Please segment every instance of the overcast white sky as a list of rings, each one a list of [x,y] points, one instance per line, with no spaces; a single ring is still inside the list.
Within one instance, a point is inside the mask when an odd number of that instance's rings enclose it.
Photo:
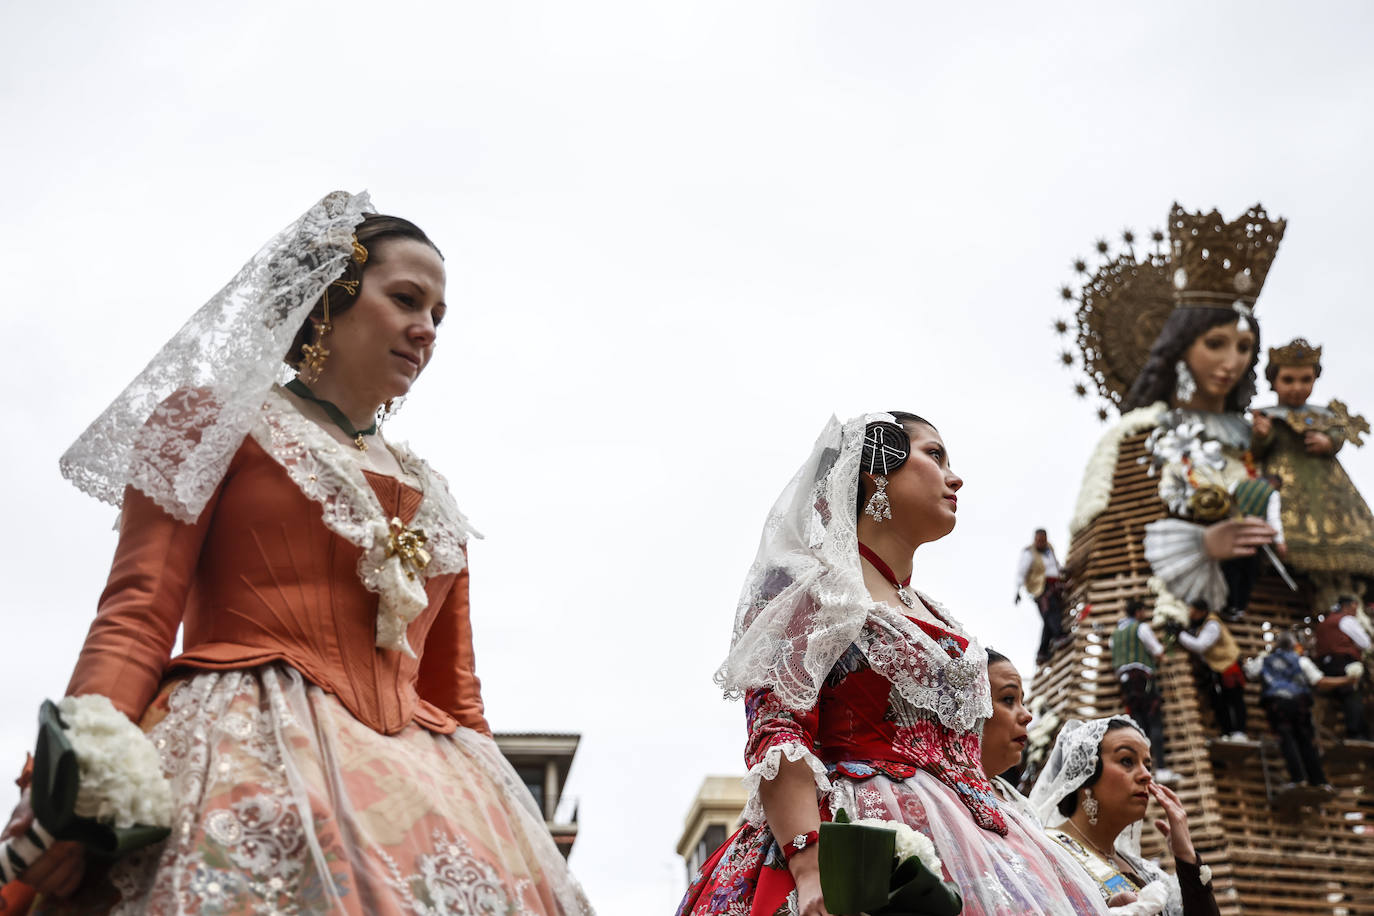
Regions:
[[[485,540],[472,548],[474,624],[489,716],[496,729],[579,731],[584,739],[571,780],[583,828],[571,861],[603,915],[670,913],[686,883],[674,846],[701,777],[742,770],[742,709],[720,700],[710,676],[726,650],[736,595],[767,509],[831,413],[913,409],[939,425],[965,483],[956,533],[917,554],[917,582],[1028,671],[1039,627],[1032,607],[1011,605],[1015,553],[1042,524],[1062,551],[1082,466],[1101,428],[1056,361],[1057,289],[1097,236],[1161,226],[1172,200],[1233,215],[1258,199],[1291,222],[1259,307],[1266,347],[1300,333],[1327,347],[1318,393],[1374,416],[1369,264],[1374,93],[1374,8],[1364,3],[951,4],[831,2],[301,3],[249,1],[230,4],[49,2],[0,6],[0,156],[7,196],[0,237],[5,296],[0,382],[12,396],[4,448],[0,572],[7,589],[0,756],[19,768],[40,698],[61,694],[109,566],[113,513],[61,481],[56,458],[172,333],[269,236],[330,189],[370,190],[379,208],[417,220],[448,255],[450,312],[436,360],[392,429],[444,471]],[[1356,483],[1374,495],[1374,447],[1342,455]]]

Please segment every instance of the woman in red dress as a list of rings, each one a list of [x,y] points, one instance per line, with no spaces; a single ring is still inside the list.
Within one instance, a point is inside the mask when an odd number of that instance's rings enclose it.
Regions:
[[[748,730],[745,753],[750,791],[744,826],[703,865],[678,909],[678,915],[827,916],[820,888],[816,830],[841,807],[852,817],[901,821],[930,836],[965,901],[966,914],[1061,914],[1105,912],[1100,898],[1075,862],[1020,815],[999,804],[980,764],[979,731],[991,712],[985,652],[940,605],[909,587],[915,549],[953,531],[962,480],[952,471],[944,444],[934,426],[912,414],[894,412],[829,423],[807,461],[775,504],[741,597],[730,654],[716,677],[729,694],[744,696]]]

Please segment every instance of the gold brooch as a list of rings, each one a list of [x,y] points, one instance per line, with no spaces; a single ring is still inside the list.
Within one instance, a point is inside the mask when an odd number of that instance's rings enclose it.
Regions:
[[[422,572],[430,562],[431,556],[425,548],[427,537],[421,529],[407,529],[398,517],[393,517],[390,521],[390,531],[387,547],[387,557],[398,556],[408,578],[414,580],[416,572]]]
[[[1188,500],[1188,507],[1194,519],[1201,522],[1208,523],[1228,518],[1231,514],[1234,504],[1231,495],[1223,488],[1214,484],[1203,484],[1198,486]]]

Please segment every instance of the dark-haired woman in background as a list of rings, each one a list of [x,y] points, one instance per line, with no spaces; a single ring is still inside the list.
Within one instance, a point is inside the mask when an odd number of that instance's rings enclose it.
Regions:
[[[1031,794],[1031,801],[1052,838],[1070,852],[1098,886],[1107,905],[1127,907],[1131,916],[1150,916],[1161,912],[1171,916],[1214,916],[1219,913],[1210,882],[1210,870],[1202,864],[1191,841],[1186,814],[1178,795],[1151,780],[1150,742],[1134,721],[1123,716],[1086,721],[1071,719],[1063,727]],[[1179,876],[1175,880],[1140,855],[1140,826],[1152,795],[1164,809],[1165,817],[1154,824],[1167,837]]]
[[[1019,765],[1028,742],[1027,728],[1033,717],[1024,704],[1023,682],[1020,674],[1010,659],[989,648],[987,670],[993,714],[984,722],[980,745],[982,767],[1000,801],[1026,818],[1031,824],[1039,826],[1039,820],[1028,800],[1002,774]]]
[[[527,790],[491,740],[475,671],[468,601],[467,539],[474,535],[440,476],[403,444],[388,441],[378,421],[427,368],[446,311],[444,262],[437,248],[414,223],[372,213],[366,196],[331,194],[271,241],[222,292],[205,305],[63,457],[63,472],[84,490],[123,507],[119,541],[109,582],[68,687],[70,696],[101,695],[148,734],[173,789],[172,835],[164,842],[86,876],[82,847],[60,842],[22,875],[47,895],[43,911],[146,913],[589,913]],[[22,800],[11,833],[33,817]],[[170,658],[179,625],[184,627],[183,654]]]
[[[941,606],[909,587],[915,550],[952,532],[962,480],[952,471],[945,445],[934,426],[912,414],[892,413],[829,422],[807,460],[774,506],[741,595],[730,653],[716,678],[729,694],[745,696],[749,796],[744,826],[703,865],[678,909],[679,914],[825,915],[818,865],[818,826],[842,807],[850,817],[901,821],[930,836],[943,860],[946,877],[959,885],[966,915],[1102,913],[1094,886],[1061,848],[1002,808],[980,766],[979,725],[992,714],[985,652]]]

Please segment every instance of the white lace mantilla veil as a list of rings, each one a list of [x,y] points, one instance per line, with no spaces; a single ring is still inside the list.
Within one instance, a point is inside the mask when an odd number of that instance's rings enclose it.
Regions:
[[[1067,819],[1058,809],[1058,802],[1077,791],[1095,772],[1102,740],[1110,725],[1124,723],[1134,728],[1148,741],[1148,737],[1134,719],[1124,714],[1088,720],[1069,719],[1060,730],[1045,766],[1030,793],[1030,802],[1047,830],[1061,829]],[[1115,848],[1132,866],[1138,875],[1147,882],[1162,880],[1169,892],[1164,912],[1170,916],[1182,916],[1182,899],[1177,879],[1143,857],[1141,850],[1142,821],[1137,820],[1117,837]]]
[[[921,593],[921,599],[950,623],[950,629],[969,639],[968,651],[956,660],[896,608],[872,599],[863,582],[856,530],[856,503],[866,424],[871,421],[897,422],[890,414],[869,414],[841,424],[833,416],[816,441],[811,454],[778,498],[765,523],[758,552],[746,578],[737,609],[730,651],[714,678],[731,698],[754,688],[771,688],[789,708],[811,709],[832,667],[850,645],[856,645],[874,670],[883,675],[906,700],[959,733],[972,730],[992,713],[984,650],[936,603]]]
[[[405,631],[429,604],[424,580],[465,569],[467,538],[480,537],[456,506],[442,477],[401,443],[390,444],[405,472],[420,481],[425,497],[412,524],[426,534],[430,561],[420,576],[413,576],[390,546],[389,520],[362,472],[325,431],[299,413],[290,400],[272,387],[293,373],[283,361],[296,334],[327,285],[342,274],[353,253],[353,231],[373,209],[367,194],[330,193],[267,243],[218,294],[198,310],[61,458],[62,473],[83,491],[118,507],[126,486],[136,487],[175,519],[194,524],[223,479],[236,452],[249,434],[283,467],[305,496],[322,505],[322,521],[330,530],[362,549],[358,576],[365,587],[379,596],[376,646],[414,656]]]
[[[60,458],[61,473],[82,491],[119,507],[126,485],[136,487],[177,520],[194,524],[217,487],[256,419],[272,384],[290,372],[282,361],[310,310],[328,284],[341,275],[352,252],[352,235],[365,214],[374,211],[366,192],[354,195],[339,190],[326,196],[270,240],[213,298],[200,308]]]

